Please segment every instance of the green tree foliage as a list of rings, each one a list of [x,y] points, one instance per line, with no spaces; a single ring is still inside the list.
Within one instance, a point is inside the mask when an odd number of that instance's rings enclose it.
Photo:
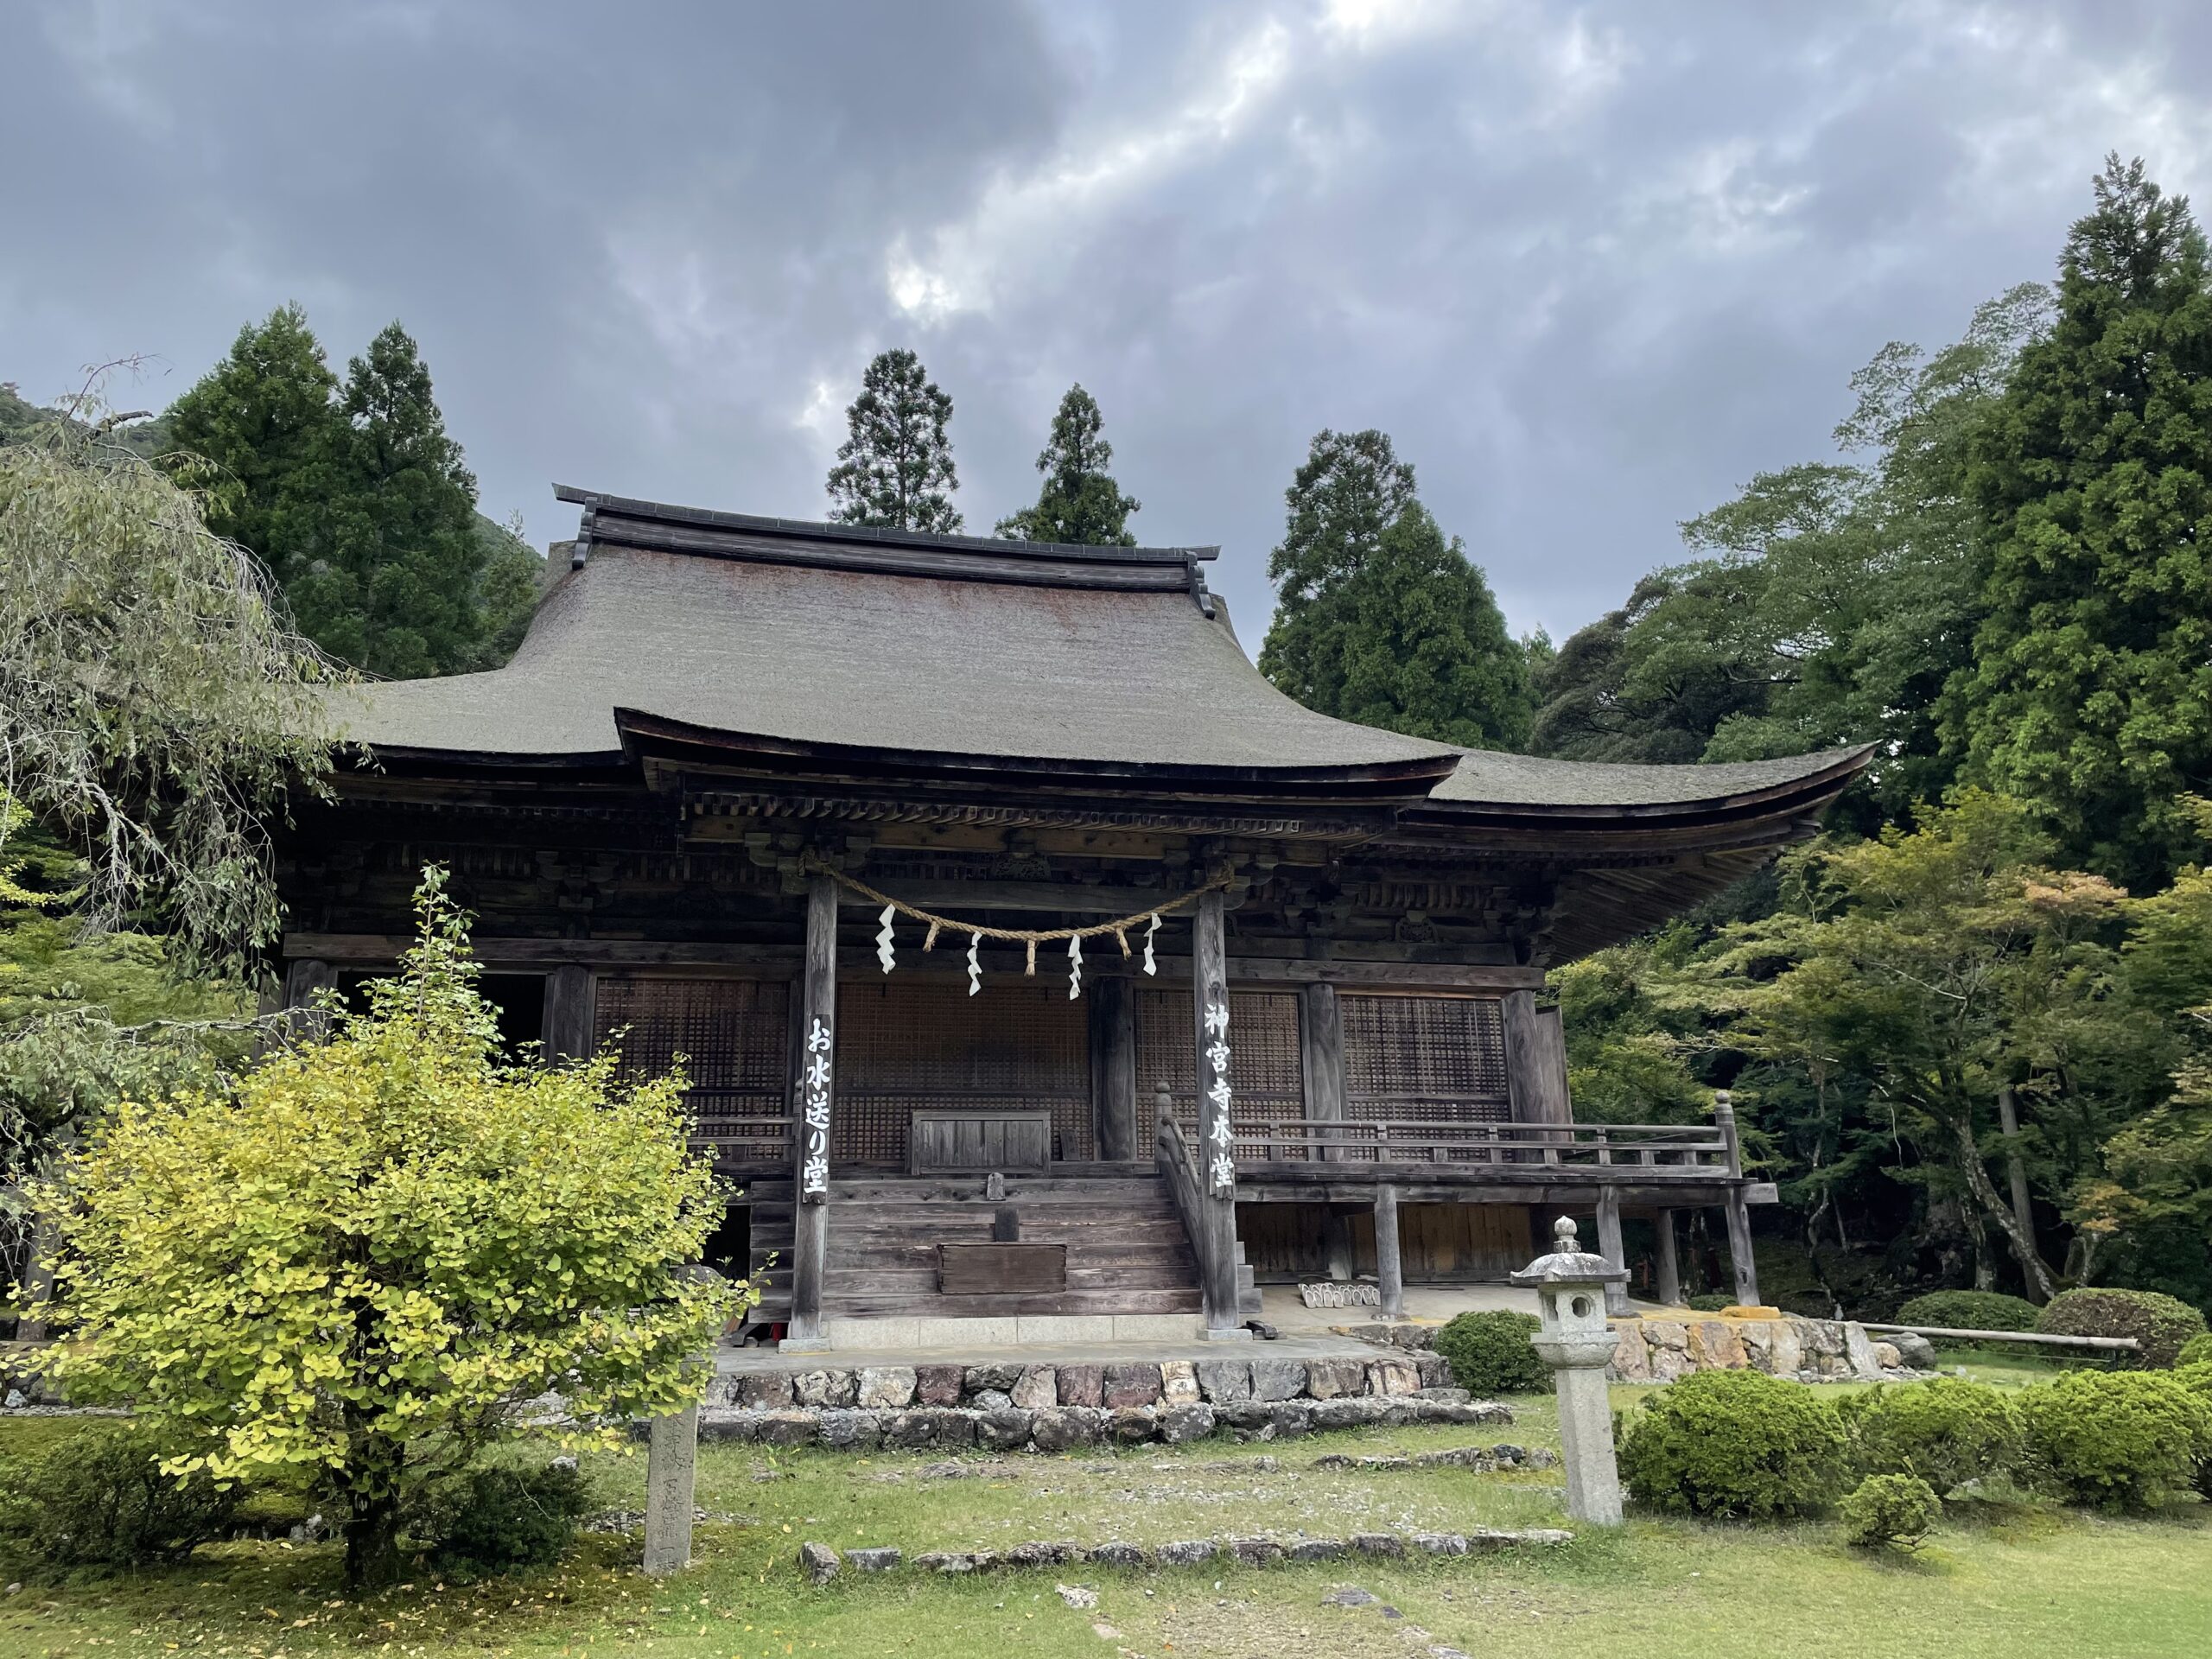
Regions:
[[[137,918],[174,932],[189,957],[239,963],[273,937],[278,922],[265,824],[289,786],[320,775],[327,753],[319,684],[330,677],[327,664],[286,626],[257,562],[207,527],[200,500],[143,459],[107,442],[100,421],[58,420],[0,449],[0,791],[86,861],[77,914],[96,929]]]
[[[67,1160],[41,1205],[59,1222],[69,1337],[47,1359],[75,1399],[123,1401],[172,1449],[168,1471],[243,1480],[289,1471],[317,1473],[345,1507],[347,1578],[357,1586],[396,1580],[397,1518],[416,1489],[469,1463],[487,1443],[523,1432],[515,1408],[549,1389],[563,1394],[583,1437],[615,1443],[631,1416],[663,1414],[697,1401],[706,1376],[694,1363],[721,1330],[731,1293],[689,1274],[721,1211],[711,1169],[687,1152],[677,1077],[625,1085],[611,1053],[560,1068],[510,1068],[499,1058],[495,1013],[477,994],[464,926],[433,873],[417,898],[423,929],[398,976],[371,985],[365,1013],[327,1003],[330,1039],[274,1056],[228,1093],[190,1089],[162,1102],[124,1102],[90,1146]]]
[[[1952,712],[1975,776],[2031,804],[2070,861],[2148,891],[2194,852],[2196,831],[2177,800],[2212,772],[2212,575],[2202,550],[2212,526],[2212,296],[2205,241],[2183,198],[2164,196],[2141,164],[2112,156],[2094,183],[2095,207],[2072,227],[2062,257],[2056,327],[2023,353],[1999,412],[1974,443],[1973,496],[1989,528],[1990,567],[1972,666]]]
[[[958,484],[948,432],[953,405],[950,397],[929,379],[917,355],[909,349],[894,349],[878,353],[865,371],[861,391],[848,410],[849,437],[837,451],[838,463],[827,476],[834,523],[946,533],[960,531],[964,520],[950,499]]]
[[[1271,557],[1270,572],[1279,587],[1279,608],[1259,659],[1261,670],[1283,691],[1320,712],[1414,735],[1476,747],[1517,748],[1528,736],[1530,697],[1524,649],[1510,637],[1485,580],[1456,537],[1449,540],[1416,499],[1412,466],[1398,461],[1388,435],[1375,430],[1343,435],[1324,430],[1287,492],[1287,535]]]
[[[1543,677],[1531,747],[1569,759],[1676,761],[1758,759],[1864,741],[1880,745],[1871,785],[1878,819],[1896,820],[1949,785],[1958,763],[1936,721],[1944,686],[1966,661],[1980,579],[1967,476],[1974,439],[1992,420],[2018,354],[2044,327],[2050,296],[2040,285],[2024,284],[1979,308],[1961,340],[1931,356],[1902,341],[1887,345],[1850,382],[1856,405],[1834,434],[1845,460],[1809,462],[1758,474],[1740,496],[1683,524],[1685,542],[1704,556],[1644,578],[1624,607],[1570,637]]]
[[[416,344],[397,321],[380,333],[339,383],[299,307],[288,305],[242,331],[227,358],[177,400],[168,418],[180,477],[207,482],[212,528],[259,555],[276,574],[301,628],[325,651],[370,672],[406,678],[495,665],[513,650],[534,603],[542,563],[518,538],[477,513],[475,481],[448,432]]]
[[[1109,471],[1113,448],[1103,435],[1103,417],[1094,397],[1077,383],[1065,395],[1053,417],[1048,445],[1037,457],[1036,468],[1045,476],[1037,503],[1000,521],[995,532],[1004,537],[1079,545],[1135,545],[1126,522],[1141,504],[1123,493]]]

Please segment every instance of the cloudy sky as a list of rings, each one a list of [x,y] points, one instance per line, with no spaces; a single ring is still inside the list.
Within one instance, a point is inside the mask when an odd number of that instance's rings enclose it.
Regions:
[[[2212,8],[2197,0],[2082,0],[2079,4],[1446,3],[1442,0],[620,5],[502,0],[346,4],[14,0],[1,11],[0,375],[41,401],[73,386],[83,365],[135,352],[156,361],[130,402],[165,404],[221,354],[242,322],[296,299],[339,363],[394,316],[416,334],[495,518],[520,508],[540,544],[574,528],[551,484],[810,518],[864,361],[884,346],[912,345],[953,399],[962,505],[976,530],[1034,494],[1033,459],[1058,396],[1077,378],[1099,397],[1142,540],[1222,543],[1217,577],[1256,651],[1284,486],[1317,428],[1382,426],[1418,468],[1425,498],[1490,573],[1512,623],[1565,636],[1678,550],[1673,526],[1764,468],[1821,453],[1853,369],[1893,337],[1940,344],[1984,296],[2044,275],[2107,149],[2145,156],[2167,188],[2204,194],[2212,146]]]

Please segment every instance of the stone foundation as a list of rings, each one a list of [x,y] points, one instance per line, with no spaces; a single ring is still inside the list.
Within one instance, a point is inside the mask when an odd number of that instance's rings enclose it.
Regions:
[[[1666,1382],[1705,1369],[1748,1369],[1808,1382],[1900,1380],[1925,1374],[1904,1369],[1897,1347],[1872,1340],[1859,1324],[1780,1314],[1755,1318],[1688,1313],[1672,1317],[1670,1313],[1619,1319],[1612,1323],[1618,1342],[1606,1374],[1622,1382]]]

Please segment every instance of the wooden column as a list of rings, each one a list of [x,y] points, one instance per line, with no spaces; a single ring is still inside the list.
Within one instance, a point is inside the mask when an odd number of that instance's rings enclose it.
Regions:
[[[1318,982],[1304,988],[1300,1021],[1304,1116],[1310,1119],[1341,1122],[1344,1115],[1344,1077],[1341,1009],[1334,985]],[[1319,1154],[1326,1160],[1342,1156],[1339,1149],[1324,1144]],[[1330,1138],[1325,1132],[1308,1131],[1325,1142]]]
[[[1623,1270],[1626,1267],[1618,1192],[1611,1186],[1600,1186],[1597,1196],[1596,1224],[1598,1252],[1611,1268]],[[1608,1284],[1605,1291],[1606,1310],[1609,1316],[1624,1317],[1630,1312],[1625,1284]]]
[[[1335,1204],[1324,1206],[1322,1220],[1322,1242],[1326,1275],[1332,1282],[1348,1283],[1355,1277],[1356,1255],[1351,1212]]]
[[[1656,1212],[1657,1243],[1657,1281],[1656,1290],[1657,1300],[1663,1306],[1675,1308],[1683,1305],[1677,1245],[1675,1212],[1672,1210],[1661,1210]]]
[[[1110,1161],[1138,1160],[1147,1141],[1140,1138],[1137,1122],[1137,1089],[1134,986],[1127,977],[1111,976],[1095,981],[1089,993],[1095,1098],[1095,1124],[1099,1157]]]
[[[1198,898],[1193,921],[1192,976],[1195,1064],[1198,1093],[1198,1142],[1195,1149],[1206,1246],[1201,1252],[1205,1324],[1209,1336],[1243,1332],[1236,1268],[1235,1196],[1236,1171],[1230,1110],[1232,1033],[1229,1027],[1223,895],[1217,889]]]
[[[311,1005],[317,993],[335,988],[336,970],[330,962],[312,958],[301,958],[291,961],[286,971],[283,1003],[290,1014],[290,1024],[298,1041],[318,1041],[326,1034],[327,1021],[321,1014],[312,1011]]]
[[[837,886],[828,875],[812,877],[807,896],[805,953],[801,999],[800,1068],[793,1081],[794,1145],[794,1224],[791,1308],[785,1345],[810,1347],[823,1344],[822,1310],[828,1211],[828,1164],[835,1086]]]
[[[1383,1318],[1395,1321],[1403,1316],[1403,1294],[1397,1189],[1387,1182],[1377,1186],[1374,1207],[1374,1226],[1381,1310]]]
[[[594,1049],[595,977],[590,969],[579,964],[565,964],[554,969],[546,976],[542,1028],[542,1050],[547,1061],[588,1058]]]
[[[1557,1009],[1537,1010],[1531,990],[1510,991],[1501,1001],[1509,1095],[1514,1122],[1564,1125],[1573,1122],[1567,1084],[1562,1027]]]
[[[1743,1173],[1740,1141],[1729,1090],[1716,1090],[1715,1117],[1723,1138],[1729,1185],[1725,1209],[1736,1301],[1742,1306],[1761,1306]]]

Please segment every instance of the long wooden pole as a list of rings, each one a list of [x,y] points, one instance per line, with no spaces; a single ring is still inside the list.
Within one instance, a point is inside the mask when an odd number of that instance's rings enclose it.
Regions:
[[[1193,1020],[1199,1137],[1196,1151],[1205,1236],[1202,1250],[1203,1299],[1207,1333],[1218,1338],[1242,1332],[1236,1256],[1235,1160],[1230,1108],[1232,1033],[1230,1027],[1222,893],[1218,890],[1204,893],[1196,903],[1193,929]]]
[[[824,1338],[822,1314],[829,1202],[829,1160],[835,1092],[836,945],[838,888],[828,876],[813,876],[808,890],[799,1071],[793,1084],[795,1123],[792,1301],[785,1345],[818,1345]]]

